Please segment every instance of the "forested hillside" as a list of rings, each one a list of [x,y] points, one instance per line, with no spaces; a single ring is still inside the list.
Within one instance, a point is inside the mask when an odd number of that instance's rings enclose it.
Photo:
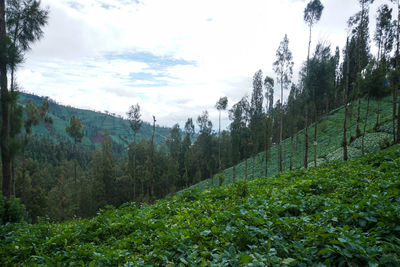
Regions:
[[[127,148],[129,144],[133,139],[133,132],[129,125],[128,120],[114,114],[97,112],[88,110],[79,109],[61,105],[50,99],[49,100],[49,107],[47,115],[51,118],[52,123],[39,124],[33,128],[32,133],[38,139],[44,138],[55,143],[66,142],[72,142],[73,140],[68,134],[65,129],[69,122],[71,116],[76,116],[82,121],[84,136],[81,145],[85,148],[91,150],[101,146],[101,143],[107,131],[108,132],[115,146],[120,147],[120,151]],[[18,101],[24,106],[30,99],[34,105],[39,105],[47,98],[25,93],[20,93]],[[155,143],[160,144],[165,143],[165,139],[169,134],[170,128],[160,126],[156,125]],[[150,140],[152,133],[152,127],[150,123],[144,122],[137,135],[138,141],[143,137]]]

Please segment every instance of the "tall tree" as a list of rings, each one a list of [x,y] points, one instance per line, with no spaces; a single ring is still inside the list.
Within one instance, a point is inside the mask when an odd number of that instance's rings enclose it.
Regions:
[[[310,48],[311,47],[312,27],[320,20],[322,13],[324,7],[323,6],[320,1],[321,0],[311,0],[307,5],[304,11],[304,20],[307,24],[309,27],[309,40],[308,44],[307,65],[307,69],[306,74],[308,77],[309,71]],[[307,168],[308,166],[308,124],[309,120],[308,117],[309,115],[308,98],[306,95],[306,103],[305,108],[306,112],[305,129],[305,146],[304,163],[304,167]]]
[[[342,142],[343,150],[343,160],[346,161],[348,160],[347,145],[347,120],[348,112],[349,92],[349,81],[350,69],[349,48],[349,37],[347,37],[345,59],[346,65],[343,66],[343,73],[345,73],[345,98],[344,102],[345,108],[344,116],[343,129],[343,138]]]
[[[399,50],[400,48],[400,0],[390,0],[397,5],[397,19],[394,23],[396,34],[395,33],[396,44],[396,48],[394,58],[395,63],[395,67],[392,72],[393,94],[393,128],[394,142],[399,144],[400,140],[400,105],[399,103],[398,113],[396,117],[396,112],[397,100],[400,84],[400,56]],[[397,135],[396,132],[396,118],[397,120]]]
[[[356,137],[360,136],[361,133],[360,128],[360,118],[361,96],[361,90],[360,86],[361,78],[361,73],[368,63],[369,59],[369,48],[368,44],[369,34],[368,26],[369,22],[369,4],[373,4],[374,0],[359,0],[359,2],[361,9],[360,11],[349,19],[348,24],[349,28],[353,28],[352,32],[357,41],[358,54],[357,59],[357,71],[356,82],[357,90],[356,94],[357,102],[357,110],[356,133]]]
[[[40,30],[47,22],[47,11],[43,11],[40,7],[40,1],[31,0],[29,1],[17,1],[22,4],[15,10],[11,9],[16,1],[7,1],[7,11],[5,0],[0,0],[0,70],[1,110],[2,117],[1,124],[1,139],[0,146],[1,150],[2,166],[3,181],[2,185],[3,193],[6,198],[10,198],[11,194],[11,165],[12,159],[11,154],[10,141],[12,113],[11,107],[16,100],[11,91],[15,89],[13,84],[10,91],[8,87],[7,72],[11,69],[15,69],[16,65],[22,61],[24,52],[30,49],[30,45],[41,38],[44,33]],[[9,10],[14,11],[19,14],[23,19],[18,21],[23,25],[15,28],[16,23],[13,19],[13,13],[8,14]],[[24,31],[13,30],[23,28]],[[14,32],[14,37],[9,35]]]
[[[263,112],[263,82],[262,71],[260,70],[254,74],[253,79],[253,89],[251,97],[250,108],[250,116],[249,127],[250,127],[253,150],[253,161],[254,159],[255,153],[262,151],[264,148],[264,140],[263,121],[264,117]]]
[[[132,175],[131,174],[132,179],[133,193],[132,200],[136,201],[136,136],[141,127],[143,122],[141,119],[140,108],[139,104],[131,105],[127,113],[129,123],[132,130],[134,134],[133,143],[134,144],[130,146],[129,153],[129,164]]]
[[[151,188],[151,197],[154,198],[154,192],[155,178],[154,171],[155,167],[154,154],[155,147],[154,146],[155,125],[156,121],[154,114],[153,116],[153,127],[151,141],[151,158],[150,156],[151,164],[150,176]]]
[[[228,100],[226,96],[225,97],[221,97],[218,101],[215,106],[216,108],[219,112],[219,122],[218,141],[218,168],[220,172],[221,170],[221,142],[220,138],[221,122],[221,112],[222,110],[226,110],[228,102]]]
[[[264,132],[265,136],[265,153],[264,157],[265,163],[265,177],[267,177],[268,173],[268,164],[269,152],[271,143],[272,127],[272,123],[273,101],[273,97],[274,91],[273,89],[274,85],[274,81],[272,77],[266,76],[264,80],[264,86],[266,90],[265,94],[266,102],[266,113],[264,126],[265,128]]]
[[[66,127],[66,131],[73,140],[74,142],[75,159],[74,162],[74,180],[76,186],[77,181],[76,164],[77,158],[76,145],[81,142],[83,137],[84,137],[83,126],[79,118],[78,118],[73,115],[72,115],[70,119],[70,123]]]
[[[285,34],[284,38],[281,42],[276,53],[276,60],[273,64],[274,70],[278,77],[277,79],[281,86],[281,101],[283,104],[283,90],[286,89],[289,84],[293,74],[293,59],[291,51],[289,49],[289,41],[287,35]],[[279,151],[279,170],[281,173],[283,169],[282,166],[282,144],[283,122],[283,108],[281,108],[280,117],[280,128]]]

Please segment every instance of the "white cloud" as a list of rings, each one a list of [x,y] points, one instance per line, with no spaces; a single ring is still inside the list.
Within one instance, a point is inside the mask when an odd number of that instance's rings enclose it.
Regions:
[[[265,74],[275,78],[272,68],[276,50],[285,33],[288,35],[295,62],[295,75],[307,55],[308,31],[303,21],[303,12],[307,1],[277,0],[250,0],[246,1],[230,0],[145,0],[141,1],[97,0],[74,1],[70,0],[41,0],[50,10],[50,19],[43,40],[34,45],[23,68],[18,73],[20,83],[25,90],[48,96],[64,104],[98,110],[106,110],[124,115],[129,106],[137,102],[142,106],[144,120],[150,121],[152,115],[156,115],[158,124],[172,126],[176,121],[182,125],[188,116],[195,118],[204,110],[209,110],[213,124],[217,124],[217,114],[214,110],[214,103],[222,96],[227,95],[231,105],[250,92],[252,75],[260,68]],[[332,45],[343,47],[346,34],[346,20],[359,9],[357,1],[339,0],[324,0],[325,8],[321,20],[313,29],[313,46],[320,39],[328,40]],[[125,57],[142,51],[149,55],[153,54],[160,63],[166,58],[180,59],[194,64],[175,63],[160,67],[146,58],[139,59]],[[151,79],[139,75],[136,80],[132,80],[131,73],[147,74]],[[108,55],[120,55],[113,59]],[[276,100],[280,95],[276,89]],[[224,127],[229,123],[225,118]]]

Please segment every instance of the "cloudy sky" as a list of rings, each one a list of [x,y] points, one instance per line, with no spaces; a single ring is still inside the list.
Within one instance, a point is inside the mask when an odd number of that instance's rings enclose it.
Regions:
[[[290,39],[289,47],[293,54],[295,65],[295,74],[306,57],[308,37],[307,27],[303,21],[303,11],[308,1],[294,0],[119,0],[42,0],[42,5],[48,7],[50,12],[49,23],[44,29],[44,38],[33,46],[18,74],[18,82],[24,91],[51,98],[62,104],[99,111],[107,111],[124,116],[130,105],[140,103],[144,121],[151,121],[152,115],[156,115],[157,123],[164,126],[171,126],[178,122],[182,126],[188,117],[195,119],[203,110],[208,110],[212,121],[217,128],[218,113],[213,106],[221,96],[228,96],[230,107],[246,94],[251,94],[253,74],[260,69],[267,75],[275,78],[272,68],[276,49],[286,33]],[[338,45],[342,49],[345,44],[347,19],[358,10],[358,0],[321,0],[325,8],[320,21],[313,29],[313,45],[321,40],[330,42],[333,48]],[[388,1],[378,0],[371,9],[371,24],[374,24],[376,6]],[[229,124],[226,112],[223,121],[223,128]],[[280,95],[276,92],[275,101]]]

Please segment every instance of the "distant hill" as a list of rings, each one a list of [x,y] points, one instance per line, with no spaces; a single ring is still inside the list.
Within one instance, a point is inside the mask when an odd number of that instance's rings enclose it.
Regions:
[[[82,141],[82,145],[90,149],[94,149],[101,144],[104,134],[108,131],[114,143],[124,146],[126,146],[133,140],[133,134],[128,121],[120,117],[115,116],[115,114],[110,114],[75,108],[58,104],[54,100],[48,99],[50,105],[48,114],[53,120],[53,124],[43,123],[33,128],[33,134],[39,137],[44,137],[57,143],[61,141],[72,140],[65,131],[66,125],[68,125],[70,117],[74,115],[80,119],[84,126],[85,135]],[[45,98],[40,96],[24,93],[19,93],[19,103],[25,105],[29,99],[36,105],[40,105]],[[156,144],[162,144],[169,133],[171,128],[156,126],[155,139]],[[152,133],[152,124],[144,122],[137,136],[137,141],[144,137],[150,140]]]

